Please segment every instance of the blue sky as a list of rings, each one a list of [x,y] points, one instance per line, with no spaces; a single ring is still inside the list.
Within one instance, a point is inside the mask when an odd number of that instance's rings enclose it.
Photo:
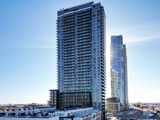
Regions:
[[[0,0],[0,80],[1,84],[0,91],[0,104],[17,103],[30,103],[34,102],[39,103],[46,103],[49,98],[49,89],[55,89],[57,85],[56,52],[56,26],[57,10],[88,2],[89,1],[83,0],[14,0]],[[93,2],[101,2],[105,9],[106,15],[106,27],[107,43],[108,73],[108,97],[110,96],[109,75],[109,52],[110,36],[122,34],[124,38],[124,42],[127,46],[128,64],[129,99],[130,102],[159,102],[160,98],[160,62],[160,12],[160,0],[135,0],[131,1],[127,0],[106,0],[100,1],[96,0]]]

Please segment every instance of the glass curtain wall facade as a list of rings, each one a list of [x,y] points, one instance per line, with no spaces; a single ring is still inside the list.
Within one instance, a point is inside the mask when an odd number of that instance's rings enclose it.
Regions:
[[[118,35],[120,36],[111,36],[111,95],[112,97],[116,97],[120,100],[121,106],[122,107],[124,107],[128,105],[128,86],[127,69],[127,62],[126,49],[126,45],[123,45],[123,39],[122,35]]]
[[[123,64],[124,78],[124,100],[125,106],[128,106],[128,79],[127,66],[127,56],[126,49],[126,45],[123,45]]]
[[[61,104],[60,102],[62,108],[71,107],[77,107],[92,106],[97,109],[105,111],[105,104],[106,82],[106,73],[105,69],[106,65],[105,56],[105,14],[103,6],[99,3],[94,4],[93,2],[89,2],[84,4],[65,9],[60,10],[58,11],[57,26],[57,40],[58,70],[58,87],[61,98],[60,96]]]
[[[60,107],[57,105],[59,105],[58,101],[59,103],[59,96],[58,98],[59,92],[58,90],[49,90],[50,92],[50,103],[49,103],[51,107],[53,107],[57,109],[58,108]]]

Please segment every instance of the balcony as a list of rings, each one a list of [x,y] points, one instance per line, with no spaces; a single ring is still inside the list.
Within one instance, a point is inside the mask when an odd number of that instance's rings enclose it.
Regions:
[[[76,20],[87,18],[91,18],[91,14],[87,14],[89,15],[78,16],[77,15]]]
[[[64,74],[64,76],[62,77],[69,78],[74,78],[75,76],[75,74]]]
[[[77,55],[90,54],[91,56],[91,51],[77,51]]]
[[[88,39],[91,39],[91,36],[83,36],[79,38],[77,38],[78,42],[80,40]]]
[[[72,28],[76,26],[72,24],[70,25],[63,25],[62,29],[63,27],[63,29],[68,28]]]
[[[77,18],[82,17],[86,15],[91,15],[91,12],[89,11],[87,12],[85,12],[81,13],[83,12],[79,13],[76,14]]]
[[[67,67],[69,68],[63,68],[63,70],[75,70],[75,67],[69,67],[71,68]]]
[[[85,55],[87,56],[82,55],[77,57],[77,60],[79,60],[79,62],[83,60],[83,61],[86,60],[90,60],[91,62],[91,55],[89,54]]]
[[[73,30],[65,31],[62,33],[65,34],[75,33],[75,32],[74,28]]]
[[[68,32],[76,30],[75,29],[75,27],[71,27],[73,28],[67,28],[61,30],[64,32]]]
[[[71,76],[64,76],[62,77],[66,79],[67,78],[71,78],[72,79],[76,77],[73,75]]]
[[[82,54],[77,56],[78,60],[85,59],[91,59],[91,54]]]
[[[91,24],[84,24],[86,25],[77,26],[77,29],[88,28],[88,29],[91,28]]]
[[[86,51],[91,52],[91,48],[80,48],[82,49],[77,49],[77,53],[82,52],[88,52]]]
[[[66,57],[71,56],[75,56],[75,54],[73,53],[69,53],[71,54],[65,54],[62,56]]]
[[[79,76],[83,75],[87,75],[91,74],[90,70],[89,72],[78,72],[77,75]]]
[[[81,23],[87,22],[85,23],[91,23],[91,18],[89,16],[88,18],[84,17],[84,18],[77,19],[76,24],[77,22],[77,25]]]
[[[75,45],[75,42],[67,42],[63,43],[64,46],[73,45]]]
[[[76,60],[74,59],[64,59],[65,62],[74,62]]]
[[[91,87],[91,84],[86,84],[80,83],[82,84],[75,85],[75,87]]]
[[[81,46],[85,45],[83,46],[87,45],[91,45],[91,42],[82,42],[78,44],[77,43],[77,47]]]
[[[78,47],[85,45],[90,45],[91,47],[91,42],[92,41],[88,40],[81,41],[83,40],[77,42],[77,44]],[[83,48],[79,48],[82,49],[83,49]],[[84,49],[85,49],[86,48],[84,48]],[[79,52],[79,49],[78,50]],[[81,50],[80,49],[80,51],[81,51]]]
[[[77,58],[78,62],[91,62],[91,56],[88,56],[84,57],[79,57]]]
[[[63,60],[68,59],[75,59],[75,56],[66,56],[68,57],[63,57]]]
[[[75,20],[75,16],[70,16],[72,17],[63,17],[62,22],[67,22],[74,21]]]
[[[76,80],[77,84],[82,83],[90,83],[91,81],[91,77],[77,77],[77,82]]]
[[[62,66],[65,68],[74,67],[76,66],[73,64],[69,64],[71,65],[66,65]]]
[[[65,42],[69,43],[70,41],[70,43],[75,41],[76,40],[72,38],[75,38],[73,37],[70,39],[67,38],[66,40],[64,37],[63,43],[67,43]]]
[[[77,34],[77,38],[81,37],[82,39],[82,37],[91,36],[91,32],[87,31],[83,31],[78,33]]]
[[[80,63],[78,62],[77,66],[87,66],[91,64],[85,63]]]
[[[63,78],[63,83],[74,82],[75,78]]]
[[[91,30],[91,28],[90,27],[86,27],[86,28],[77,29],[77,32],[85,31],[86,30]]]
[[[75,70],[68,70],[70,71],[65,71],[62,73],[67,74],[75,73]]]
[[[64,25],[68,25],[75,24],[75,20],[74,19],[70,19],[70,20],[65,21],[61,24]]]
[[[74,36],[76,35],[73,33],[69,33],[71,34],[63,34],[63,37],[67,37]]]
[[[68,62],[66,63],[67,62],[63,63],[65,67],[65,65],[71,65],[76,63],[74,62]]]
[[[75,50],[71,50],[73,51],[63,51],[64,54],[68,54],[75,53]]]
[[[63,49],[72,48],[76,46],[73,44],[69,45],[67,45],[63,46]]]
[[[90,46],[92,45],[84,45],[82,46],[78,46],[77,49],[88,48],[92,47]]]
[[[72,79],[75,79],[75,76],[65,76],[62,78],[67,79],[70,81],[74,81],[69,79],[71,78]],[[67,82],[66,80],[65,82]]]
[[[83,28],[81,29],[77,29],[76,33],[77,31],[77,35],[78,34],[86,32],[90,32],[89,33],[91,32],[91,28],[87,27],[87,29]],[[90,24],[86,24],[84,25],[88,25]],[[79,27],[80,26],[76,27],[79,28]]]
[[[63,48],[64,51],[68,51],[73,50],[75,49],[74,45],[73,47],[67,47]]]
[[[80,77],[82,78],[78,77],[77,80],[76,82],[75,80],[75,84],[81,84],[82,83],[91,84],[91,80],[90,82],[91,78],[92,77]],[[86,80],[88,81],[85,81]]]
[[[89,35],[91,35],[91,33],[88,29],[88,31],[83,31],[75,33],[78,35],[76,36],[86,36],[86,34]]]
[[[88,68],[83,69],[85,68],[81,69],[77,69],[77,72],[85,72],[92,71],[90,70],[92,69]]]
[[[66,21],[64,22],[69,21],[76,19],[75,18],[75,16],[73,15],[67,15],[69,16],[64,16],[62,20],[62,21]]]
[[[75,78],[73,79],[63,78],[63,81],[66,82],[72,82],[76,79]]]
[[[77,66],[77,69],[91,69],[91,66],[89,65],[87,66]]]
[[[67,40],[72,40],[76,37],[74,36],[70,36],[72,37],[65,37],[62,39]],[[64,41],[63,40],[63,42],[64,42]]]

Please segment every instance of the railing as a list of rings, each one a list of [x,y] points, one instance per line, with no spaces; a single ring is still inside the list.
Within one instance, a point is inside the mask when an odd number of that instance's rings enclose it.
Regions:
[[[63,43],[64,46],[68,45],[72,45],[76,43],[74,42],[67,42]]]
[[[77,47],[85,45],[91,45],[91,42],[84,42],[77,44]]]
[[[81,46],[77,47],[77,49],[88,48],[86,47],[91,47],[91,45],[83,45],[85,46]]]
[[[81,55],[86,54],[90,54],[91,56],[91,51],[79,51],[78,50],[77,55],[80,55],[83,54]]]

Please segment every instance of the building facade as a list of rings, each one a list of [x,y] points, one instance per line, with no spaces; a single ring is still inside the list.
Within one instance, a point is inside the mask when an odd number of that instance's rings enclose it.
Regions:
[[[50,102],[49,103],[50,107],[53,107],[57,109],[59,108],[59,90],[55,89],[51,89],[53,90],[50,90]]]
[[[59,10],[57,20],[57,54],[58,58],[57,60],[58,66],[57,64],[58,70],[58,80],[59,100],[59,104],[60,108],[81,107],[92,107],[101,110],[105,113],[105,106],[106,84],[106,63],[105,58],[106,60],[105,53],[106,50],[105,45],[105,14],[103,6],[99,3],[88,2],[84,4],[65,9]]]
[[[126,45],[123,45],[123,39],[122,35],[118,35],[120,36],[111,36],[111,95],[112,97],[116,97],[120,100],[121,106],[122,107],[128,106],[128,84],[127,67],[127,60],[126,49]]]
[[[128,75],[127,72],[128,74],[127,70],[128,72],[127,67],[127,56],[126,49],[126,45],[123,45],[123,65],[124,75],[123,73],[124,79],[124,105],[127,106],[128,106]]]
[[[91,108],[76,109],[68,110],[57,110],[53,108],[40,108],[42,109],[26,110],[18,110],[10,111],[0,112],[0,120],[31,120],[101,120],[101,113],[103,113],[99,110],[98,110]]]
[[[120,102],[118,98],[116,97],[110,97],[112,98],[108,98],[107,101],[107,113],[111,113],[110,112],[114,113],[118,113],[120,110]]]

